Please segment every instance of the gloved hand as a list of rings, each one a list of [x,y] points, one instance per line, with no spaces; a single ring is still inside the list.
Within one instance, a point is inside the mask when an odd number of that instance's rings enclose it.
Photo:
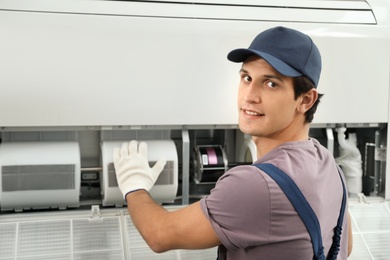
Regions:
[[[113,157],[114,164],[118,183],[118,185],[125,199],[127,194],[134,191],[142,189],[149,191],[153,186],[166,163],[166,159],[161,159],[151,168],[150,168],[147,157],[147,145],[144,141],[139,143],[133,140],[134,141],[123,143],[121,147],[114,148]]]

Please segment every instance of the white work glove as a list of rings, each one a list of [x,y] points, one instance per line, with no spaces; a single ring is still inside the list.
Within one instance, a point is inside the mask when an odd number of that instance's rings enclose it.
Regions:
[[[147,157],[147,145],[144,141],[139,143],[133,140],[134,141],[123,143],[121,147],[114,148],[113,158],[117,179],[118,185],[125,199],[127,194],[134,191],[143,189],[149,191],[153,186],[166,163],[166,159],[161,159],[151,168],[150,168]]]

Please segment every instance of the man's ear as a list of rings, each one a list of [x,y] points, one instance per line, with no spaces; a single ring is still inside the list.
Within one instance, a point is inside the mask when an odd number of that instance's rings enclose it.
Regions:
[[[301,102],[299,108],[299,110],[303,113],[304,113],[310,109],[316,101],[318,98],[318,93],[316,89],[312,88],[307,92],[301,95]]]

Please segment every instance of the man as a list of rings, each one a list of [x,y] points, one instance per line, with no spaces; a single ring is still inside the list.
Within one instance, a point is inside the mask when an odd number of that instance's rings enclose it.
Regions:
[[[160,160],[150,169],[146,156],[146,143],[133,141],[114,150],[114,160],[119,186],[128,204],[128,210],[134,224],[150,247],[156,252],[162,252],[173,249],[199,249],[219,246],[218,251],[219,259],[312,259],[314,255],[310,237],[301,219],[278,185],[264,172],[253,166],[238,166],[227,171],[219,180],[209,196],[180,210],[169,212],[152,200],[147,191],[151,188],[164,166],[165,160]],[[314,139],[309,137],[309,124],[312,120],[321,96],[317,91],[321,68],[321,60],[320,53],[310,37],[298,31],[283,27],[275,27],[260,33],[254,40],[248,49],[236,49],[228,54],[228,60],[235,62],[243,62],[240,72],[240,80],[238,94],[239,126],[241,131],[252,136],[257,148],[259,158],[256,163],[266,162],[275,165],[287,173],[296,183],[314,210],[321,226],[325,255],[328,253],[340,210],[342,197],[342,186],[335,162],[331,154]],[[348,252],[348,228],[346,215],[344,219],[340,251],[337,259],[346,259]]]

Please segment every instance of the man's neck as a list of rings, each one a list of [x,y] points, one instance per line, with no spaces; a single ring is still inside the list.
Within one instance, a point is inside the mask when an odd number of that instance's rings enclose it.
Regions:
[[[260,158],[275,148],[283,144],[288,142],[303,141],[308,140],[309,136],[309,124],[305,124],[305,126],[300,130],[296,132],[291,132],[288,134],[279,135],[271,137],[252,137],[255,144],[257,148],[257,158]]]

